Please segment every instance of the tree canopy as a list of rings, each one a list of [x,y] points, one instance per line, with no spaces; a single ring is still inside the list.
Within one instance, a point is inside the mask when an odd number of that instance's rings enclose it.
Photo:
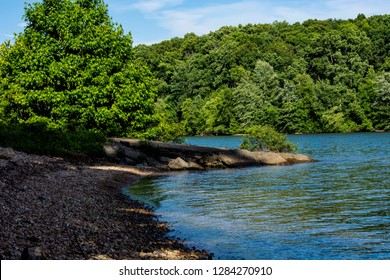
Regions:
[[[250,24],[236,27],[226,26],[214,32],[200,36],[190,33],[181,38],[175,38],[149,46],[141,45],[134,48],[136,58],[146,63],[156,77],[159,97],[164,99],[176,113],[177,121],[183,125],[186,132],[192,134],[228,134],[245,132],[247,128],[260,125],[270,126],[280,131],[289,133],[300,132],[304,133],[369,131],[374,129],[389,130],[389,92],[387,88],[390,65],[390,15],[366,17],[360,13],[356,19],[344,20],[308,20],[302,23],[275,22],[271,24]]]
[[[152,75],[147,67],[134,58],[131,34],[125,34],[121,26],[113,23],[108,13],[108,8],[102,0],[44,0],[40,3],[26,4],[24,18],[27,25],[22,33],[18,34],[12,44],[8,42],[1,45],[0,54],[0,115],[3,122],[13,124],[42,122],[52,126],[68,130],[89,129],[100,131],[108,135],[126,135],[143,131],[155,123],[154,106],[156,91]]]
[[[265,127],[286,133],[351,132],[390,129],[389,87],[390,79],[390,15],[366,17],[361,14],[354,20],[308,20],[302,23],[275,22],[271,24],[253,24],[223,27],[200,37],[191,32],[182,38],[173,38],[151,46],[141,45],[133,48],[131,34],[125,34],[121,26],[112,22],[103,0],[43,0],[39,3],[26,4],[24,18],[27,25],[22,33],[16,35],[13,43],[7,42],[0,46],[0,125],[21,125],[43,123],[46,127],[68,131],[87,130],[97,131],[109,136],[132,136],[153,139],[170,140],[184,134],[225,134],[244,133],[252,127]]]

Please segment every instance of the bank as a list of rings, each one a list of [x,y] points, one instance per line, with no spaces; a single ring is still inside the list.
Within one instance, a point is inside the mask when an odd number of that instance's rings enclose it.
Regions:
[[[169,237],[169,225],[160,220],[150,208],[141,202],[126,197],[121,190],[125,187],[138,181],[141,177],[153,175],[172,170],[231,168],[249,165],[280,164],[288,164],[311,161],[308,157],[296,155],[280,154],[252,154],[238,150],[219,149],[154,142],[147,143],[126,139],[113,139],[105,147],[109,159],[95,159],[87,163],[70,161],[59,158],[27,154],[8,148],[0,148],[0,190],[1,194],[0,209],[0,259],[51,259],[56,260],[105,259],[209,259],[213,256],[200,248],[188,248],[178,239]]]

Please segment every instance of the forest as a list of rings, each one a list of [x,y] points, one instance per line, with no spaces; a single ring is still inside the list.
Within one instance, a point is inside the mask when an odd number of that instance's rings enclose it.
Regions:
[[[284,133],[316,133],[390,130],[390,15],[370,16],[359,14],[355,20],[308,20],[302,23],[275,22],[271,24],[253,24],[223,27],[202,37],[190,32],[182,38],[174,38],[150,46],[144,45],[133,46],[131,33],[125,34],[121,25],[113,22],[107,5],[101,0],[44,0],[33,4],[26,4],[24,18],[26,25],[24,31],[0,46],[0,146],[15,146],[15,138],[28,139],[34,150],[38,146],[55,151],[68,140],[70,146],[64,149],[83,150],[85,141],[99,145],[106,137],[118,136],[169,141],[188,135],[227,135],[245,133],[253,127],[265,126]]]
[[[136,57],[148,66],[154,75],[158,89],[158,100],[155,107],[163,121],[180,125],[185,134],[232,134],[245,132],[248,128],[258,125],[267,125],[286,133],[317,133],[389,130],[390,126],[390,31],[390,15],[367,17],[360,13],[356,19],[344,20],[308,20],[302,23],[275,22],[271,24],[249,24],[245,26],[225,26],[214,32],[201,36],[190,33],[181,38],[174,38],[151,46],[139,45],[134,49]]]

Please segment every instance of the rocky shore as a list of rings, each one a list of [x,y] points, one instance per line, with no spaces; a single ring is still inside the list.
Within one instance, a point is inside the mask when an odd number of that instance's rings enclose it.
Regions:
[[[166,237],[169,230],[167,224],[159,221],[151,209],[139,202],[130,199],[121,194],[121,188],[135,182],[141,177],[153,174],[151,170],[121,166],[113,164],[104,165],[103,163],[90,165],[82,164],[72,164],[59,158],[30,155],[8,149],[0,148],[0,259],[49,259],[53,260],[104,259],[206,259],[210,257],[206,252],[187,248],[180,241]]]
[[[138,201],[132,200],[121,193],[122,188],[135,182],[143,176],[153,175],[159,172],[173,170],[199,170],[269,164],[288,164],[312,161],[308,157],[297,155],[266,153],[253,153],[237,150],[218,149],[156,142],[143,142],[126,139],[113,139],[105,148],[109,160],[94,160],[89,163],[72,163],[64,159],[26,154],[7,148],[0,148],[0,259],[131,259],[208,259],[212,256],[205,251],[186,247],[180,240],[168,237],[169,228],[167,224],[159,220],[150,208]]]
[[[147,142],[143,141],[128,139],[114,138],[105,146],[106,154],[113,160],[119,163],[127,165],[147,168],[158,171],[202,170],[243,167],[248,166],[273,165],[288,165],[300,163],[312,162],[314,160],[302,154],[266,152],[251,152],[246,150],[236,149],[228,149],[169,143],[154,141]]]

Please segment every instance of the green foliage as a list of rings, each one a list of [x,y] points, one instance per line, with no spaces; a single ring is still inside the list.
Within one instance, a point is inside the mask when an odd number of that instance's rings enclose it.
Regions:
[[[16,36],[14,44],[7,43],[1,46],[0,53],[0,117],[10,124],[41,122],[46,122],[66,130],[97,130],[109,135],[117,136],[144,130],[156,121],[153,115],[156,88],[150,71],[139,61],[133,58],[131,34],[124,34],[122,27],[112,23],[107,7],[102,0],[62,0],[52,1],[46,0],[40,3],[26,4],[24,17],[27,24],[23,33]]]
[[[149,65],[157,79],[160,97],[166,97],[176,113],[177,121],[183,123],[187,134],[219,134],[243,132],[248,127],[259,125],[268,125],[288,133],[300,132],[305,133],[332,132],[367,131],[374,129],[389,129],[388,119],[389,105],[386,101],[386,81],[382,74],[390,70],[390,36],[388,31],[390,27],[390,15],[367,17],[360,15],[355,19],[347,20],[312,20],[291,25],[285,22],[276,22],[272,24],[250,24],[246,26],[226,27],[206,35],[198,36],[191,34],[149,46],[139,46],[135,48],[136,57]]]
[[[242,125],[242,127],[247,128],[255,125],[267,123],[269,122],[267,111],[267,108],[271,107],[275,100],[280,90],[278,83],[278,77],[271,65],[263,61],[257,61],[255,68],[249,77],[243,78],[236,88],[234,96],[235,103],[234,104],[234,109],[235,115]]]
[[[1,144],[18,146],[27,151],[46,152],[64,154],[68,148],[70,153],[95,153],[103,140],[98,135],[135,137],[147,140],[180,141],[182,135],[207,134],[219,135],[249,132],[256,136],[245,140],[249,149],[281,150],[295,150],[275,129],[284,133],[307,133],[369,131],[374,129],[389,130],[390,46],[390,15],[367,17],[362,15],[350,20],[311,20],[301,23],[276,22],[272,24],[251,24],[235,27],[224,27],[201,37],[192,33],[150,46],[140,45],[133,49],[131,34],[124,34],[121,26],[113,23],[103,0],[44,0],[40,3],[26,4],[24,20],[28,23],[24,31],[15,37],[14,43],[6,42],[0,46],[0,100]],[[47,137],[54,137],[46,147],[38,132]],[[12,137],[24,140],[20,145]],[[273,137],[267,138],[264,131]]]
[[[250,151],[262,151],[285,152],[297,152],[298,150],[297,146],[287,140],[287,135],[279,133],[271,127],[267,126],[262,126],[258,125],[247,129],[247,134],[244,138],[240,146],[241,149],[246,149]]]
[[[84,158],[85,157],[104,157],[103,145],[106,141],[106,137],[101,133],[97,131],[92,131],[80,130],[69,132],[49,125],[43,122],[35,122],[33,123],[26,123],[15,125],[10,125],[0,124],[0,146],[5,147],[11,147],[15,149],[29,153],[50,155],[55,156],[68,156]]]
[[[390,130],[390,72],[385,72],[377,77],[376,82],[375,90],[376,96],[373,104],[374,114],[374,121],[379,129]]]
[[[179,123],[177,120],[175,112],[171,105],[167,101],[166,99],[160,98],[155,104],[155,116],[158,121],[158,124],[149,128],[144,132],[139,133],[130,135],[140,139],[147,140],[151,140],[167,142],[181,143],[185,140],[181,137],[185,134],[183,124]]]

